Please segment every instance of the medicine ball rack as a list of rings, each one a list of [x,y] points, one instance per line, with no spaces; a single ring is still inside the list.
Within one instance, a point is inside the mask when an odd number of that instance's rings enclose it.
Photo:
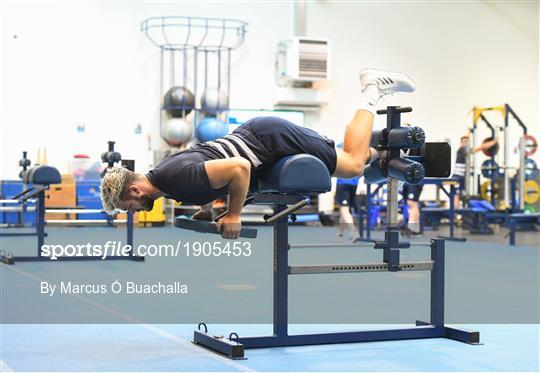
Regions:
[[[179,16],[163,16],[159,17],[151,17],[141,22],[140,29],[152,43],[160,49],[160,100],[162,100],[166,91],[175,86],[180,86],[189,90],[195,98],[194,106],[179,106],[161,105],[160,116],[160,122],[161,136],[164,137],[164,130],[169,110],[179,110],[185,113],[193,110],[194,114],[193,119],[194,129],[202,121],[203,113],[197,103],[199,92],[204,92],[207,88],[217,89],[218,92],[223,91],[227,98],[227,102],[222,105],[226,113],[230,96],[231,66],[231,52],[237,48],[244,42],[248,24],[243,21],[234,19]],[[199,71],[200,65],[204,66],[202,72]],[[221,106],[218,98],[218,108]]]

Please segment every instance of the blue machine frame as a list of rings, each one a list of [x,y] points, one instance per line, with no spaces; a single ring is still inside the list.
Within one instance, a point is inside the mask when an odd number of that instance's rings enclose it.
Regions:
[[[342,343],[429,338],[447,338],[471,344],[479,343],[479,332],[444,326],[444,308],[445,244],[443,239],[435,239],[430,242],[431,252],[431,261],[418,263],[401,263],[398,270],[407,270],[408,265],[416,265],[408,270],[424,270],[431,267],[430,314],[430,322],[416,321],[416,327],[408,328],[309,334],[289,335],[288,330],[288,276],[298,274],[323,273],[380,272],[389,271],[390,264],[365,265],[349,265],[318,266],[305,270],[299,266],[290,266],[288,262],[288,252],[295,247],[288,244],[288,221],[286,217],[273,223],[274,235],[274,257],[273,334],[269,336],[239,337],[236,333],[232,333],[228,338],[215,338],[208,330],[205,324],[199,324],[199,330],[194,332],[194,343],[202,345],[234,359],[244,359],[244,349],[271,347]],[[375,248],[383,248],[384,253],[387,257],[397,251],[384,246],[386,241],[374,242]],[[396,230],[386,231],[387,239],[395,238],[400,233]],[[286,204],[276,202],[275,211],[279,212],[285,210]],[[399,246],[409,245],[403,242]],[[279,201],[279,194],[275,199]],[[379,268],[367,268],[376,266]]]
[[[288,259],[289,250],[310,245],[289,245],[288,240],[288,214],[294,211],[295,205],[302,204],[310,197],[306,193],[286,194],[275,193],[267,194],[254,194],[253,203],[273,203],[275,214],[265,221],[272,223],[274,232],[273,248],[274,254],[273,277],[273,334],[266,336],[241,337],[236,333],[231,333],[228,338],[217,337],[208,332],[206,324],[200,323],[194,334],[194,343],[234,359],[244,359],[244,349],[258,348],[326,344],[430,338],[447,338],[471,344],[479,344],[479,332],[445,326],[444,319],[445,241],[439,238],[424,244],[431,248],[431,261],[417,262],[400,262],[400,250],[409,248],[412,244],[407,241],[400,241],[399,229],[391,224],[387,226],[384,240],[377,240],[367,243],[357,243],[358,246],[370,246],[383,251],[383,263],[367,264],[325,265],[307,266],[290,266]],[[288,328],[288,279],[290,275],[332,273],[417,271],[428,269],[431,273],[430,308],[430,322],[416,321],[416,327],[404,328],[290,335]],[[388,114],[387,125],[388,131],[400,127],[400,113],[411,111],[410,108],[389,107],[378,114]],[[397,214],[397,198],[390,199],[393,213]],[[396,180],[389,178],[388,184],[397,192]],[[393,148],[393,156],[399,157],[399,149]]]
[[[455,215],[456,211],[454,203],[454,197],[457,191],[456,181],[461,189],[461,180],[458,178],[424,178],[421,183],[424,185],[437,185],[449,198],[449,209],[440,209],[440,211],[448,211],[450,229],[449,236],[441,237],[447,240],[460,241],[465,241],[465,238],[455,237]],[[359,233],[362,240],[371,240],[371,236],[372,226],[371,222],[372,214],[372,197],[376,195],[382,186],[387,184],[377,184],[372,192],[372,183],[366,183],[366,211],[365,238],[364,235],[364,224],[359,224]],[[359,208],[359,222],[363,222],[363,212]],[[423,216],[421,213],[420,227],[423,232]]]

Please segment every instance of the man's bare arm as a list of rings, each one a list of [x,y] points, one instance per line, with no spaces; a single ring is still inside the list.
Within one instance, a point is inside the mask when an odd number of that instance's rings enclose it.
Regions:
[[[249,189],[251,165],[249,161],[240,157],[228,158],[230,159],[214,160],[205,162],[205,167],[212,189],[218,189],[227,186],[229,193],[229,198],[228,215],[239,216]]]
[[[497,144],[497,140],[495,139],[494,139],[481,144],[478,146],[473,148],[472,151],[474,153],[481,151],[486,150],[493,146]]]

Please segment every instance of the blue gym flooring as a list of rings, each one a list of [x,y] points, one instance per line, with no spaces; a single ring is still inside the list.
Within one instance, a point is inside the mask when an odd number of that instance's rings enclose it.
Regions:
[[[247,350],[248,360],[230,360],[193,345],[190,341],[193,325],[4,325],[2,332],[2,358],[4,367],[16,371],[383,371],[387,372],[406,371],[518,371],[537,372],[539,368],[539,327],[532,325],[466,325],[471,329],[480,330],[482,344],[473,346],[445,339],[437,339],[312,346]],[[335,330],[336,326],[303,325],[293,328],[295,332],[302,331]],[[269,326],[251,325],[234,329],[255,334],[268,332]],[[230,325],[219,325],[214,330],[224,332],[230,329]]]
[[[41,279],[69,279],[77,276],[107,278],[136,273],[159,279],[167,274],[185,281],[196,279],[205,284],[192,284],[193,298],[185,298],[179,303],[163,303],[177,323],[159,323],[160,317],[146,321],[147,314],[116,300],[74,296],[65,301],[63,312],[75,315],[64,324],[2,324],[0,330],[0,371],[367,371],[539,371],[540,327],[538,322],[539,298],[539,248],[531,245],[510,247],[503,242],[447,242],[447,314],[449,323],[480,331],[482,344],[473,346],[446,339],[434,339],[246,350],[247,360],[233,361],[209,352],[190,342],[195,325],[191,322],[198,316],[211,319],[210,331],[217,335],[227,335],[232,331],[245,335],[269,334],[272,327],[264,322],[271,313],[271,230],[263,227],[252,257],[238,261],[205,260],[190,261],[185,258],[150,258],[144,263],[126,262],[19,263],[12,267],[0,266],[1,308],[11,321],[14,301],[25,308],[19,310],[21,319],[44,312],[51,304],[37,303],[31,294]],[[390,324],[376,325],[380,317],[402,325],[401,316],[424,318],[426,278],[404,273],[385,277],[380,274],[352,274],[291,280],[291,317],[298,321],[290,329],[291,333],[403,326]],[[339,249],[305,251],[291,255],[291,263],[311,264],[373,261],[380,252]],[[50,228],[50,242],[93,241],[124,238],[124,230],[101,228]],[[197,236],[181,233],[176,228],[136,229],[135,241],[147,243],[172,239],[194,240]],[[291,242],[333,242],[336,228],[291,227]],[[23,254],[33,253],[34,247],[32,238],[1,238],[1,248]],[[392,285],[393,276],[403,285],[393,290],[407,291],[406,297],[395,302],[392,293],[370,294]],[[235,321],[236,313],[214,312],[222,309],[260,313],[242,324]],[[86,324],[75,316],[99,314],[104,323]],[[405,253],[406,260],[421,259],[427,252],[424,248]],[[324,313],[334,310],[327,323],[313,324],[310,320],[325,320]],[[310,312],[304,319],[297,316],[299,312]]]

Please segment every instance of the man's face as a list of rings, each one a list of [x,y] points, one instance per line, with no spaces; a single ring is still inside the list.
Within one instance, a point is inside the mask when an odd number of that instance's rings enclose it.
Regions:
[[[469,138],[462,138],[461,141],[461,145],[463,146],[467,146],[469,142],[468,139]]]
[[[128,210],[133,212],[144,211],[151,211],[155,201],[143,192],[137,187],[138,186],[133,185],[129,187],[129,192],[122,198],[121,203],[118,207],[123,210]]]

